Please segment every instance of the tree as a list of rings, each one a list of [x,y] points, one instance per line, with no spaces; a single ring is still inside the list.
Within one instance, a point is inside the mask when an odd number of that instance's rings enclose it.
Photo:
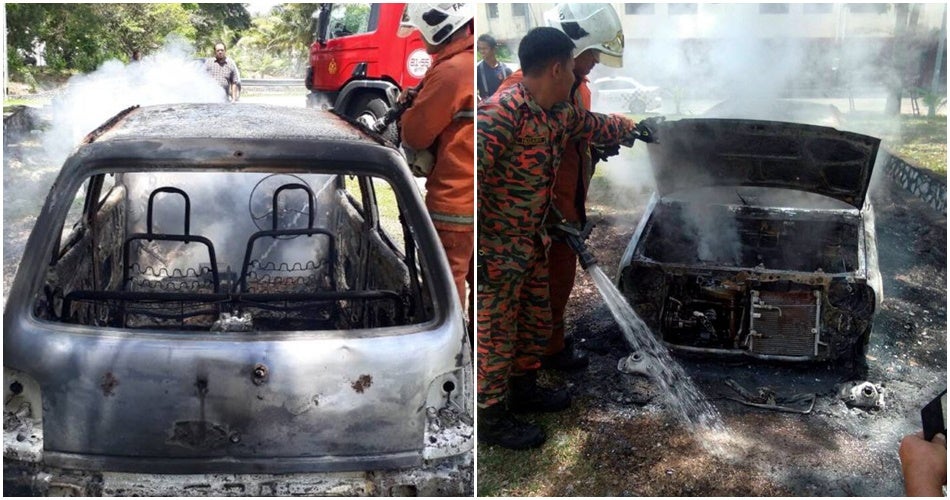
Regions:
[[[313,40],[312,13],[318,8],[318,4],[282,4],[277,6],[268,14],[254,17],[251,28],[246,30],[232,53],[245,74],[261,76],[278,76],[291,77],[302,76],[309,54],[309,46]]]
[[[205,48],[209,51],[217,41],[222,41],[228,46],[236,44],[241,37],[242,33],[250,28],[252,24],[252,17],[244,5],[239,3],[187,3],[182,5],[189,14],[191,23],[195,30],[194,39],[197,50],[200,54]]]
[[[96,4],[106,30],[104,41],[112,54],[121,53],[128,57],[134,49],[149,51],[160,48],[168,34],[176,33],[190,39],[194,37],[194,27],[190,24],[188,12],[179,4]]]
[[[133,49],[150,50],[158,48],[169,33],[177,33],[189,38],[194,38],[194,29],[187,11],[179,4],[46,4],[7,4],[7,38],[8,60],[11,72],[22,67],[24,56],[37,57],[40,46],[48,66],[54,70],[91,71],[108,59],[128,60]]]
[[[169,34],[177,34],[190,41],[196,42],[199,52],[208,53],[215,40],[221,39],[233,45],[251,25],[251,16],[242,4],[179,4],[175,3],[93,4],[62,4],[52,3],[18,4],[5,4],[7,24],[7,63],[10,74],[30,78],[22,72],[29,68],[28,61],[35,61],[41,54],[51,70],[69,72],[76,71],[85,72],[92,71],[108,59],[129,60],[133,50],[138,49],[147,52],[161,47]]]

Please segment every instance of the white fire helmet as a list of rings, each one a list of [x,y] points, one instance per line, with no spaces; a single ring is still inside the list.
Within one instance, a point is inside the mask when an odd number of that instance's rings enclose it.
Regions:
[[[452,34],[472,20],[474,16],[474,8],[472,3],[409,3],[406,7],[399,32],[399,36],[408,36],[412,28],[418,29],[425,40],[432,45],[439,45],[445,42]]]
[[[624,46],[624,38],[620,19],[613,7],[607,3],[559,3],[556,8],[545,12],[544,17],[547,24],[564,32],[572,39],[576,46],[573,53],[575,57],[587,50],[595,50],[600,52],[600,62],[611,67],[622,67],[622,61]]]

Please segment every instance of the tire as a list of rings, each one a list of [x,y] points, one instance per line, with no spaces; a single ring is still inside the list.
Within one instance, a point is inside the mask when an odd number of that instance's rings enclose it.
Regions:
[[[313,91],[313,68],[308,66],[304,84],[307,90]]]
[[[645,113],[646,109],[646,104],[642,100],[634,98],[628,102],[628,109],[630,113],[635,114],[641,114]]]
[[[863,379],[867,377],[869,369],[867,358],[867,354],[872,327],[870,324],[865,331],[861,334],[852,347],[850,360],[848,364],[851,369],[851,375],[857,379]]]
[[[347,114],[350,118],[357,119],[361,116],[366,116],[374,120],[382,117],[390,108],[383,99],[372,94],[359,97],[353,105],[349,107]],[[398,145],[399,137],[397,125],[392,123],[387,129],[380,134],[386,139],[394,144]]]

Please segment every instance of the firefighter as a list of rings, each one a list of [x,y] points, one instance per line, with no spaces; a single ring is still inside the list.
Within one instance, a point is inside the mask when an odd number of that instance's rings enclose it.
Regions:
[[[426,205],[446,253],[461,303],[465,306],[465,288],[474,253],[474,65],[473,4],[408,4],[406,10],[407,22],[420,31],[428,53],[434,56],[434,61],[421,82],[417,93],[404,91],[399,101],[411,98],[412,102],[400,120],[403,144],[416,151],[433,149],[435,160],[426,181]]]
[[[543,15],[547,24],[568,34],[575,44],[574,55],[574,84],[571,90],[571,102],[588,111],[591,107],[591,93],[587,76],[598,62],[613,67],[621,67],[624,45],[621,22],[613,7],[606,3],[561,3]],[[577,256],[563,239],[558,238],[558,231],[552,231],[553,239],[548,258],[548,266],[550,277],[550,300],[553,328],[540,368],[560,370],[579,370],[587,367],[589,359],[576,348],[571,338],[565,338],[564,312],[576,278]],[[570,141],[564,152],[555,182],[552,201],[556,215],[548,218],[549,222],[566,224],[581,229],[586,223],[585,204],[590,181],[593,175],[592,146],[588,140]],[[520,70],[505,80],[498,90],[517,84],[523,78]]]
[[[518,50],[524,80],[480,103],[478,110],[477,153],[479,190],[477,374],[478,382],[478,439],[515,450],[540,446],[545,438],[542,428],[513,417],[516,412],[565,410],[571,403],[566,391],[539,387],[535,375],[552,329],[546,254],[550,241],[545,228],[552,186],[568,141],[581,139],[607,145],[630,144],[637,133],[636,124],[624,117],[592,113],[568,103],[573,84],[574,44],[566,34],[551,27],[540,27],[527,32]]]

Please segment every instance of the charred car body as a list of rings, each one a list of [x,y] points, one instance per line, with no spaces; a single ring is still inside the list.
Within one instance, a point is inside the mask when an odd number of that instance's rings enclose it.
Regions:
[[[648,146],[658,187],[621,261],[618,285],[640,316],[668,346],[682,351],[719,355],[744,355],[768,360],[807,361],[841,360],[862,369],[873,316],[882,298],[882,285],[877,263],[873,209],[866,195],[880,140],[824,127],[765,121],[716,119],[695,119],[664,122],[658,134],[662,143]]]
[[[472,493],[472,362],[460,305],[438,240],[406,163],[396,152],[329,112],[253,105],[178,105],[128,109],[89,136],[66,162],[30,237],[4,312],[4,490],[54,494],[166,495],[381,494],[459,495]]]

